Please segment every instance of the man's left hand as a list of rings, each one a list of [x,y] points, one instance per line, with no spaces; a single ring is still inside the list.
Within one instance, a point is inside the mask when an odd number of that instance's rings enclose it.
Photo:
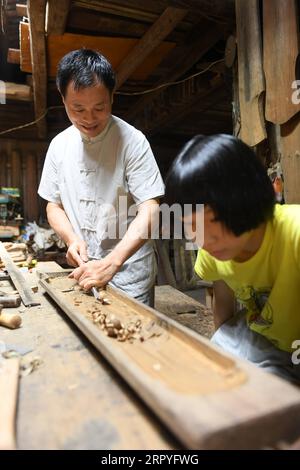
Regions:
[[[102,287],[106,285],[113,277],[117,273],[121,266],[108,255],[101,260],[90,261],[81,265],[72,272],[69,277],[76,279],[79,285],[85,290],[89,290],[93,287]]]

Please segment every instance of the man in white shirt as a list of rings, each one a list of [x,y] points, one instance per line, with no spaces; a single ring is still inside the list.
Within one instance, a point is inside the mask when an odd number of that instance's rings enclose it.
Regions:
[[[46,157],[38,193],[43,198],[47,200],[47,217],[51,226],[65,242],[67,246],[67,262],[75,268],[72,275],[86,291],[95,286],[100,287],[110,283],[145,303],[153,304],[153,289],[156,272],[156,263],[152,241],[146,239],[150,231],[151,224],[158,210],[158,198],[164,194],[164,185],[148,141],[142,133],[124,121],[111,114],[115,77],[110,63],[98,52],[86,49],[69,52],[58,64],[57,85],[62,97],[67,113],[72,125],[54,138],[50,144]],[[136,215],[131,211],[136,208]]]

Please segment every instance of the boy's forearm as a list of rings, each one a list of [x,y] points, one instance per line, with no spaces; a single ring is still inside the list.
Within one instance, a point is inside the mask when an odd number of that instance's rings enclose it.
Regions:
[[[46,209],[47,213],[47,218],[49,223],[52,228],[68,246],[74,241],[77,237],[69,220],[64,210],[60,205],[53,203],[49,202]]]

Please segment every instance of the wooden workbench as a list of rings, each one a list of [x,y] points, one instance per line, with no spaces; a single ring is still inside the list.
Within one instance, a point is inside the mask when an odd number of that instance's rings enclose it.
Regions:
[[[0,341],[18,348],[31,348],[31,352],[22,357],[22,361],[27,362],[37,356],[41,359],[42,363],[29,375],[20,378],[19,396],[17,416],[17,449],[175,449],[181,447],[175,440],[103,358],[83,336],[80,332],[43,292],[39,287],[40,306],[28,308],[22,313],[23,323],[22,327],[16,330],[9,330],[0,326]],[[57,263],[39,263],[39,269],[58,271]],[[27,277],[31,286],[37,283],[35,273],[28,273]],[[21,309],[9,309],[13,313]]]

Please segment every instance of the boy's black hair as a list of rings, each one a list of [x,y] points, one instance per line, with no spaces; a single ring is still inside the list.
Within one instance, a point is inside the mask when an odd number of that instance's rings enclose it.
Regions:
[[[111,65],[105,57],[97,51],[82,48],[82,49],[71,51],[62,58],[58,64],[56,81],[57,87],[63,97],[65,97],[68,84],[73,80],[75,90],[77,90],[93,86],[98,83],[103,83],[110,93],[113,92],[115,85],[115,75]]]
[[[225,134],[219,134],[205,137],[199,135],[190,140],[185,146],[171,166],[166,179],[166,190],[165,201],[169,204],[178,203],[182,205],[187,204],[202,204],[210,206],[214,213],[217,220],[223,223],[225,227],[238,236],[245,232],[256,228],[262,223],[272,218],[275,202],[275,195],[273,187],[265,169],[253,150],[240,140],[233,136]]]

